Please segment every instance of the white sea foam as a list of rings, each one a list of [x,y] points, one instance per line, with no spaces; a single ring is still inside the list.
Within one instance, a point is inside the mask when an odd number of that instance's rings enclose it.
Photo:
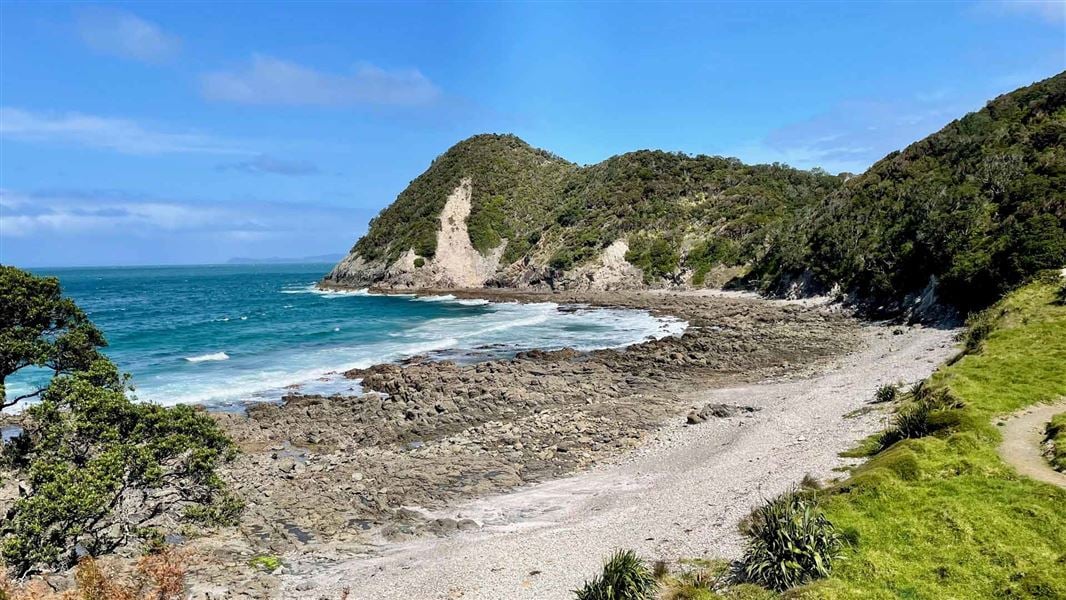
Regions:
[[[196,363],[208,361],[221,361],[228,360],[230,357],[224,352],[217,352],[197,356],[187,357],[184,359],[189,362]]]
[[[459,311],[463,316],[439,317],[394,331],[380,333],[376,339],[340,341],[336,345],[298,352],[279,352],[262,355],[242,355],[223,366],[191,370],[180,377],[157,382],[142,382],[138,395],[143,399],[165,404],[186,403],[237,403],[259,400],[277,400],[297,385],[302,393],[361,393],[357,382],[345,379],[342,372],[379,363],[399,361],[412,356],[440,352],[443,356],[460,358],[484,352],[506,352],[535,348],[553,349],[572,347],[581,350],[626,346],[648,339],[682,334],[687,324],[683,321],[652,316],[648,311],[592,308],[562,311],[557,303],[492,303],[479,299],[458,299],[451,295],[420,297],[406,296],[420,302],[443,302],[466,306],[488,306],[481,310]],[[361,328],[360,306],[353,300],[351,321],[335,321],[328,329],[337,340],[346,340]],[[366,290],[322,290],[310,285],[280,291],[292,294],[314,294],[332,298],[370,295]],[[185,358],[189,362],[226,360],[229,356],[221,352]]]

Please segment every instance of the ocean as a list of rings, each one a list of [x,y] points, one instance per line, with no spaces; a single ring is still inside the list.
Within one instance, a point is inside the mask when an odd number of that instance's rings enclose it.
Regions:
[[[556,303],[495,303],[449,296],[373,295],[365,291],[327,292],[313,286],[332,266],[327,264],[286,265],[242,265],[33,269],[34,274],[58,276],[65,294],[73,298],[104,333],[110,345],[104,350],[123,372],[130,372],[137,399],[163,404],[202,403],[221,409],[237,409],[253,401],[278,401],[288,390],[309,393],[359,393],[358,384],[339,375],[342,371],[429,353],[435,359],[470,361],[510,356],[521,350],[572,348],[580,350],[623,347],[647,339],[681,334],[686,325],[683,321],[657,317],[645,311],[580,307],[563,310]],[[19,374],[9,380],[9,396],[19,394],[44,376],[39,372]]]

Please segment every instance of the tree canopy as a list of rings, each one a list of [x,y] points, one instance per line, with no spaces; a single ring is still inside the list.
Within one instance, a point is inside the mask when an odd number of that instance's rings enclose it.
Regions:
[[[42,388],[11,398],[6,395],[6,381],[9,376],[27,367],[40,367],[49,369],[56,375],[85,369],[102,356],[97,349],[106,345],[105,338],[71,299],[62,297],[58,280],[53,277],[38,277],[14,267],[0,265],[0,410],[41,394]]]

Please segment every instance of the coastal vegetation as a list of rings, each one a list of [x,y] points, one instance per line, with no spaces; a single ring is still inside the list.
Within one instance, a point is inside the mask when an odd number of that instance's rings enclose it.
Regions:
[[[1049,272],[986,310],[992,321],[982,343],[942,369],[902,400],[901,415],[927,405],[920,427],[906,428],[910,435],[903,435],[898,424],[875,443],[863,445],[871,459],[823,496],[822,509],[839,530],[856,540],[829,578],[803,589],[803,598],[958,597],[1049,598],[1066,597],[1066,583],[1060,575],[1066,555],[1066,490],[1018,476],[995,452],[1001,438],[995,422],[1019,409],[1066,396],[1066,308],[1054,302],[1060,280],[1057,272]]]
[[[608,558],[605,563],[601,574],[586,582],[583,587],[575,592],[575,600],[654,600],[658,584],[652,570],[633,550],[619,550]]]
[[[99,556],[138,539],[158,550],[163,525],[186,522],[221,523],[231,522],[241,509],[241,502],[227,492],[216,470],[234,455],[233,445],[207,413],[186,404],[168,408],[131,399],[128,378],[96,349],[105,345],[103,337],[71,300],[62,297],[58,282],[4,266],[2,276],[12,286],[4,286],[3,320],[0,348],[8,374],[21,365],[43,365],[53,372],[49,383],[34,395],[36,400],[20,419],[21,433],[2,445],[1,476],[15,480],[22,489],[18,497],[0,508],[5,514],[0,526],[0,556],[13,574],[20,577],[46,569],[71,567],[83,556]]]
[[[905,311],[907,300],[925,292],[965,312],[983,308],[1039,271],[1066,265],[1066,72],[999,97],[926,138],[887,156],[859,176],[799,170],[783,165],[747,165],[736,159],[650,150],[625,153],[582,168],[509,135],[479,135],[460,142],[443,154],[374,220],[352,251],[365,260],[392,262],[409,249],[428,260],[434,255],[440,214],[447,197],[465,178],[471,179],[473,200],[467,229],[473,246],[483,254],[507,241],[500,268],[520,260],[524,268],[544,271],[531,281],[565,280],[565,273],[593,260],[620,238],[629,244],[625,259],[642,270],[645,285],[707,286],[707,274],[717,267],[729,267],[733,284],[774,292],[822,293],[837,290],[874,314]]]
[[[777,591],[783,591],[828,575],[834,562],[839,558],[844,541],[817,505],[814,493],[793,490],[770,500],[755,510],[744,532],[750,541],[737,566],[739,579]]]
[[[1064,73],[993,99],[982,109],[954,121],[940,131],[884,158],[831,194],[793,230],[780,232],[754,266],[753,277],[767,289],[778,289],[805,272],[824,290],[834,285],[874,301],[897,300],[936,281],[942,299],[966,310],[985,306],[1042,269],[1059,268],[1066,264],[1066,77]]]

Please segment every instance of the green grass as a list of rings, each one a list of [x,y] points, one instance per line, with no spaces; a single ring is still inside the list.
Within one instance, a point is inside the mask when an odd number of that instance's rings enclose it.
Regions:
[[[1001,439],[993,419],[1032,404],[1053,401],[1066,394],[1066,307],[1054,302],[1059,283],[1045,278],[1013,292],[990,310],[995,320],[974,351],[934,374],[925,386],[932,390],[945,390],[963,403],[954,425],[923,438],[903,440],[878,453],[823,498],[822,506],[831,522],[853,542],[853,549],[837,564],[830,578],[797,590],[799,597],[813,598],[1066,598],[1066,490],[1020,477],[1000,459],[995,449]],[[863,450],[874,450],[868,441]]]
[[[1066,472],[1066,412],[1054,416],[1046,429],[1046,440],[1051,442],[1053,448],[1050,460],[1052,467],[1061,472]]]

